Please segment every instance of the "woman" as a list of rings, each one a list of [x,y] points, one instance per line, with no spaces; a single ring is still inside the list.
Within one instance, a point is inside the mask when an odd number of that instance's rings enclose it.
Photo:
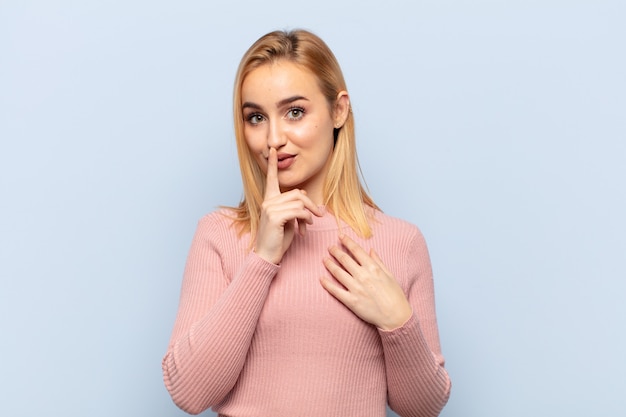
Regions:
[[[210,407],[221,416],[243,417],[318,416],[383,417],[387,404],[401,416],[437,416],[449,397],[450,384],[439,345],[430,261],[423,237],[415,226],[383,214],[362,187],[358,175],[353,118],[345,83],[336,59],[322,40],[307,31],[272,32],[259,39],[244,55],[237,74],[234,91],[235,134],[244,187],[244,199],[237,208],[223,208],[201,219],[188,257],[178,313],[168,350],[163,360],[164,382],[177,406],[194,415]]]

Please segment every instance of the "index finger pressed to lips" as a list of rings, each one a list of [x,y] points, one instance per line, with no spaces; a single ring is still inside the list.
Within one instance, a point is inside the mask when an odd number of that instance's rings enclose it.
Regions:
[[[264,198],[266,199],[276,197],[281,195],[280,184],[278,178],[278,156],[276,148],[270,148],[267,160],[267,168],[265,190]],[[307,195],[306,191],[302,190],[291,190],[297,192],[297,194],[291,194],[291,199],[295,195],[298,199],[302,201],[304,205],[310,212],[319,217],[323,216],[323,213],[320,209]]]
[[[275,148],[270,148],[268,158],[267,170],[266,177],[265,198],[269,197],[273,197],[280,194],[280,188],[278,178],[278,161],[277,152]]]

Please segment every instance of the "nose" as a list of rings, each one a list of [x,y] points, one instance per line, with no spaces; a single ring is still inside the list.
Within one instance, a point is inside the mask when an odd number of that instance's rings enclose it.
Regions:
[[[272,120],[269,124],[267,135],[267,144],[268,148],[272,148],[278,149],[283,146],[286,142],[286,136],[284,130],[281,125],[280,120]]]

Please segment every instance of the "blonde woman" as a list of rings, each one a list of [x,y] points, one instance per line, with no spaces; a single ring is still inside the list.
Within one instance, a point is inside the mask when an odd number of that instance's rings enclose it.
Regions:
[[[436,320],[431,266],[424,238],[415,226],[382,213],[361,185],[355,146],[354,122],[346,85],[334,55],[321,39],[307,31],[271,32],[255,42],[241,59],[234,90],[234,125],[245,196],[238,207],[221,209],[200,219],[184,273],[179,309],[170,343],[162,364],[165,384],[177,406],[194,415],[210,408],[223,417],[292,417],[299,416],[384,417],[387,403],[400,416],[437,416],[449,398],[450,382],[441,352]]]

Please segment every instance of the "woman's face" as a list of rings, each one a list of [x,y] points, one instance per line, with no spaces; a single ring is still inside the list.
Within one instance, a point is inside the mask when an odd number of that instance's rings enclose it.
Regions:
[[[319,88],[316,76],[299,66],[289,61],[279,61],[276,63],[263,65],[249,73],[244,80],[241,90],[245,140],[261,169],[267,172],[269,150],[272,146],[278,152],[278,180],[282,191],[297,188],[306,190],[308,196],[316,203],[323,204],[323,186],[333,148],[333,130],[337,125],[329,104]]]

